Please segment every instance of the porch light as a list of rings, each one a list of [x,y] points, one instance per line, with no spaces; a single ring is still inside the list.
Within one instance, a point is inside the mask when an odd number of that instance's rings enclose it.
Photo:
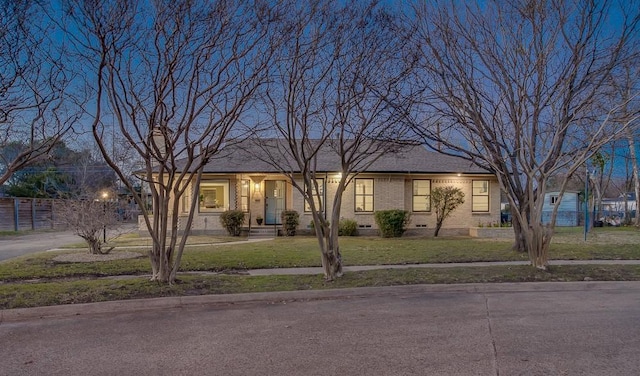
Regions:
[[[254,186],[254,190],[255,192],[259,192],[260,188],[260,183],[255,183]]]
[[[109,196],[109,195],[108,191],[103,191],[101,195],[103,203],[103,214],[106,218],[107,209],[106,206],[106,202]],[[103,223],[103,243],[106,243],[106,223]]]
[[[461,177],[462,174],[461,173],[457,173],[457,176],[460,177]]]

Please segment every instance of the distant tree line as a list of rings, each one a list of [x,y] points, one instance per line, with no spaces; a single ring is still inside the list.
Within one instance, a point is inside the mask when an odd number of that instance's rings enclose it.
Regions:
[[[102,159],[95,156],[87,149],[78,151],[68,147],[64,140],[57,140],[47,154],[29,165],[13,173],[3,187],[4,195],[16,197],[49,198],[81,198],[90,192],[96,192],[103,189],[112,189],[115,185],[116,174]],[[15,141],[1,147],[0,152],[4,155],[17,154],[29,147],[21,142]]]

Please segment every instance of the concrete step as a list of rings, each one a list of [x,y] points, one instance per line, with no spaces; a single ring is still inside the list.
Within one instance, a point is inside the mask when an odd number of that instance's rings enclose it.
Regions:
[[[248,237],[252,239],[259,238],[272,238],[276,237],[276,232],[277,230],[272,226],[260,226],[256,227],[251,227]]]

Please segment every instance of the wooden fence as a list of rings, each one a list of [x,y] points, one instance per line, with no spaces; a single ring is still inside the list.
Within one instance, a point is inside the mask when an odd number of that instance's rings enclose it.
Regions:
[[[25,198],[0,198],[0,231],[15,231],[30,230],[53,229],[62,229],[66,227],[56,216],[56,212],[65,204],[65,200]]]

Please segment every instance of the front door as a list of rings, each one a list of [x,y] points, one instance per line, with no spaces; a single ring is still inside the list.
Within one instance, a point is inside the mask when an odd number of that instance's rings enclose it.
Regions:
[[[285,208],[285,203],[286,181],[269,181],[268,179],[265,183],[265,225],[277,225],[281,224],[281,213]]]

